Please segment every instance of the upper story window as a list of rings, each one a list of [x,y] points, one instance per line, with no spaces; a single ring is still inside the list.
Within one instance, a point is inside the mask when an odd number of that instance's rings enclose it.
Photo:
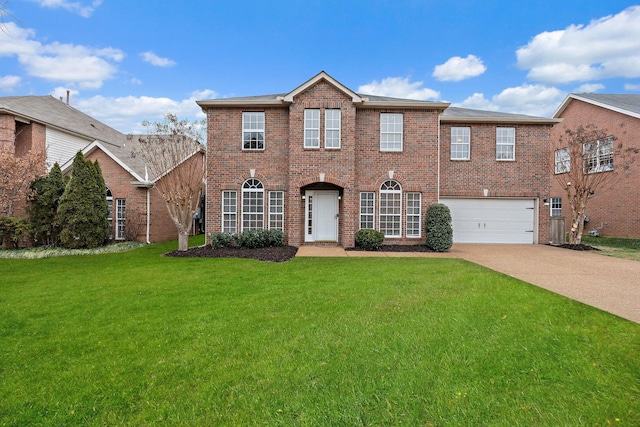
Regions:
[[[451,152],[450,156],[451,160],[470,160],[470,127],[451,127]]]
[[[555,173],[558,174],[565,173],[570,171],[570,157],[569,148],[567,147],[565,148],[559,149],[555,151]]]
[[[339,149],[341,144],[341,110],[337,109],[326,109],[325,112],[325,148],[330,149]]]
[[[265,146],[265,112],[243,112],[243,150],[264,150]]]
[[[583,147],[584,151],[585,172],[590,173],[608,171],[613,170],[614,167],[613,162],[613,137],[610,136],[602,140],[585,143]]]
[[[496,160],[515,160],[515,128],[499,127],[496,130]]]
[[[304,109],[304,148],[319,148],[320,144],[320,109]]]
[[[380,151],[402,151],[403,139],[403,115],[398,113],[380,113]]]

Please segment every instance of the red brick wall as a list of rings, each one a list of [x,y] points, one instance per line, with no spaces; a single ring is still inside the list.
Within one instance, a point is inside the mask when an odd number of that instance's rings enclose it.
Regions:
[[[440,193],[441,197],[453,196],[476,197],[484,197],[484,189],[489,190],[488,197],[516,197],[537,198],[540,203],[538,222],[538,243],[548,243],[549,229],[549,208],[543,206],[542,200],[549,197],[551,186],[548,172],[550,167],[548,154],[550,144],[549,135],[550,125],[516,124],[518,125],[505,124],[499,126],[515,128],[515,161],[496,161],[496,124],[460,123],[441,123],[441,174]],[[470,160],[451,160],[451,127],[471,127]]]
[[[605,172],[612,177],[602,184],[588,203],[586,213],[589,218],[589,223],[585,225],[585,233],[592,229],[598,229],[601,236],[640,238],[640,157],[635,154],[635,160],[625,172],[621,167],[626,161],[619,156],[617,147],[614,156],[614,172]],[[623,151],[629,148],[640,148],[640,119],[593,105],[582,101],[573,99],[560,116],[565,120],[552,130],[552,139],[551,162],[553,162],[554,151],[567,145],[560,142],[560,137],[564,137],[566,129],[574,130],[581,125],[593,124],[602,129],[606,129],[610,135],[614,135],[617,139],[614,143],[615,148],[622,144]],[[564,190],[557,181],[557,177],[551,168],[552,180],[552,197],[562,197],[563,216],[570,217],[570,209]],[[567,220],[567,231],[571,225]]]
[[[15,124],[16,124],[14,116],[5,114],[0,114],[0,149],[8,149],[15,153]]]
[[[23,155],[30,151],[35,150],[44,152],[46,149],[46,126],[36,122],[32,122],[28,124],[17,123],[17,134],[15,144],[16,155]]]

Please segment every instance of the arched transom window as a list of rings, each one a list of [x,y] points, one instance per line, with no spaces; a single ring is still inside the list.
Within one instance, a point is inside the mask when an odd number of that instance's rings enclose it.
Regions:
[[[255,178],[250,178],[244,182],[242,189],[242,230],[247,230],[264,229],[264,187],[261,181]]]
[[[381,184],[379,202],[379,230],[387,237],[401,237],[402,199],[402,187],[396,180],[388,180]]]

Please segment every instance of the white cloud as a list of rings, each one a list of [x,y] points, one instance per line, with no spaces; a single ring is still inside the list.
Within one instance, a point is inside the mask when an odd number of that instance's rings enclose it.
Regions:
[[[602,90],[606,87],[602,84],[595,83],[591,84],[584,84],[578,87],[574,92],[579,93],[594,93],[598,91]]]
[[[216,92],[211,90],[193,91],[187,99],[175,100],[163,97],[134,96],[118,97],[105,97],[100,95],[72,102],[73,106],[93,117],[124,133],[144,133],[145,129],[141,124],[145,119],[152,122],[161,121],[166,113],[174,113],[180,118],[186,118],[192,120],[205,118],[204,114],[196,102],[197,100],[212,99],[218,96]]]
[[[150,51],[145,52],[140,54],[140,55],[144,61],[152,65],[160,67],[170,67],[176,65],[176,62],[167,58],[163,58]]]
[[[549,87],[542,85],[524,84],[520,86],[504,89],[502,92],[492,97],[490,100],[485,98],[483,94],[477,93],[461,102],[453,105],[460,107],[486,110],[545,117],[551,116],[559,104],[565,97],[566,93],[554,87]]]
[[[457,56],[451,58],[444,63],[435,67],[432,75],[439,81],[460,81],[468,78],[475,77],[482,74],[486,71],[486,67],[483,63],[481,59],[474,55],[469,55],[465,58]]]
[[[83,17],[87,18],[91,16],[97,7],[98,7],[102,4],[103,0],[95,0],[87,4],[79,1],[57,0],[30,0],[38,4],[42,7],[52,8],[53,9],[57,8],[61,8],[73,13],[75,13]]]
[[[20,84],[21,80],[22,79],[18,76],[9,75],[1,77],[0,78],[0,91],[9,92],[10,92]]]
[[[0,56],[17,56],[19,62],[30,76],[36,77],[55,82],[62,82],[69,85],[76,85],[82,88],[100,88],[105,80],[113,78],[117,71],[116,63],[121,61],[126,56],[121,50],[113,48],[95,48],[86,46],[53,42],[49,44],[43,44],[35,39],[35,31],[18,27],[14,22],[5,23],[5,31],[0,31]]]
[[[411,83],[408,78],[394,77],[388,77],[379,82],[375,80],[358,88],[358,92],[363,94],[420,100],[437,99],[441,96],[439,92],[428,88],[422,88],[423,82],[421,81]]]
[[[624,89],[628,91],[640,91],[640,84],[635,84],[627,83],[624,85]]]
[[[633,78],[640,77],[640,6],[632,6],[617,14],[594,20],[587,25],[572,25],[563,30],[539,33],[525,46],[516,51],[518,67],[529,70],[528,77],[532,80],[557,84],[578,81],[585,81],[619,77]]]

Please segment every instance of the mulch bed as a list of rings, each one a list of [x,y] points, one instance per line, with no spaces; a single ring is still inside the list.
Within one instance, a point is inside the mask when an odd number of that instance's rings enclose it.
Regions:
[[[562,248],[579,251],[601,251],[598,248],[583,244],[563,244],[559,245],[554,245],[561,248]]]
[[[168,253],[164,256],[173,257],[217,258],[239,258],[252,259],[269,262],[284,262],[289,260],[294,257],[297,252],[297,248],[292,246],[273,247],[267,248],[250,249],[228,248],[213,249],[210,245],[191,248],[186,251],[174,251]]]
[[[383,245],[379,252],[435,252],[425,245]],[[364,249],[355,247],[357,248],[346,248],[345,251],[365,251]]]

